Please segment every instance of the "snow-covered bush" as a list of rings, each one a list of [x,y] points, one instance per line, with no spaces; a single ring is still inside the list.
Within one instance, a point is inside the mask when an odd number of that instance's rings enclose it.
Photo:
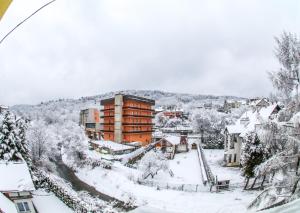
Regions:
[[[151,175],[152,179],[157,173],[157,172],[161,170],[164,171],[168,171],[169,167],[168,161],[167,160],[163,154],[164,153],[158,152],[160,151],[154,152],[155,151],[150,151],[144,155],[139,164],[138,167],[139,170],[142,171],[142,178],[144,179]]]

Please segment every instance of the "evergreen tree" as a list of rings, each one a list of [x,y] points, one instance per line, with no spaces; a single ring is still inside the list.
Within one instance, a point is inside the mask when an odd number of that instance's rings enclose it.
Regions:
[[[21,118],[16,121],[16,125],[18,130],[18,139],[19,139],[16,145],[17,145],[18,149],[20,152],[23,158],[26,162],[29,168],[32,170],[33,164],[32,166],[32,161],[30,155],[29,149],[28,147],[28,143],[26,137],[26,131],[28,127],[27,122],[23,119]]]
[[[20,146],[18,145],[19,141],[18,133],[16,128],[15,119],[13,115],[8,111],[4,114],[4,118],[1,126],[0,127],[0,160],[13,161],[19,160],[22,159],[22,156],[19,149]]]
[[[254,172],[255,167],[261,164],[267,157],[267,152],[264,146],[263,145],[260,141],[256,133],[254,132],[250,132],[252,133],[247,134],[246,139],[242,145],[242,153],[241,158],[242,174],[246,179],[247,180],[244,188],[246,189],[248,185],[249,181],[249,179],[254,177],[255,175],[255,170]],[[254,185],[253,183],[252,188]]]

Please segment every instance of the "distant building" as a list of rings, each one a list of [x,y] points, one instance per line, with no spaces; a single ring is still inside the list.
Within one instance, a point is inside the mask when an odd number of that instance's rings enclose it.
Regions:
[[[8,108],[8,107],[1,105],[0,106],[0,114],[9,109]]]
[[[0,162],[0,201],[5,202],[5,206],[2,202],[0,206],[0,211],[7,213],[14,212],[23,213],[21,212],[28,213],[36,213],[32,200],[32,193],[35,189],[26,163],[22,162],[23,163],[13,162]],[[12,210],[12,203],[15,205],[16,211]]]
[[[202,106],[206,109],[212,109],[212,103],[206,103]]]
[[[169,118],[176,118],[174,117],[178,118],[182,118],[184,114],[184,113],[183,109],[179,109],[175,108],[176,109],[169,110],[165,110],[163,113],[163,115]]]
[[[155,101],[153,100],[131,95],[116,94],[115,97],[103,100],[101,100],[101,105],[104,107],[101,111],[101,123],[103,126],[104,140],[114,141],[118,143],[140,142],[142,146],[151,143],[152,139],[153,126],[154,110]]]
[[[240,166],[242,144],[247,133],[257,130],[261,126],[262,122],[266,122],[270,119],[274,119],[278,112],[281,108],[276,104],[265,107],[261,107],[260,105],[256,108],[248,111],[243,114],[234,125],[230,125],[226,126],[224,133],[225,137],[224,138],[224,150],[225,148],[224,161],[227,166]]]
[[[81,110],[80,115],[80,125],[82,125],[85,129],[86,135],[91,139],[99,139],[101,138],[100,125],[100,113],[98,109],[94,108],[87,108],[89,109],[85,109]]]
[[[248,101],[248,105],[252,106],[254,108],[258,108],[267,107],[272,104],[267,100],[269,99],[265,98],[255,98],[253,99],[249,99]]]

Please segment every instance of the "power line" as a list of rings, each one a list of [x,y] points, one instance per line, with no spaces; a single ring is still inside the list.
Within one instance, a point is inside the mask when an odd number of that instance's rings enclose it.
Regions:
[[[0,46],[4,40],[15,30],[21,25],[37,13],[44,8],[56,1],[57,0],[53,0],[45,4],[38,9],[22,21],[19,23],[4,36],[0,41]]]

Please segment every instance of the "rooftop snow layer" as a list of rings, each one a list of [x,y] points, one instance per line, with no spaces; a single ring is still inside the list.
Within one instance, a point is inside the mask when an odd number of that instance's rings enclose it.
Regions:
[[[5,196],[1,193],[0,194],[0,212],[4,211],[2,212],[13,213],[17,213],[17,210],[15,204]]]
[[[277,106],[279,105],[275,104],[274,104],[267,107],[264,107],[259,110],[253,110],[253,109],[246,112],[237,120],[236,124],[226,126],[227,129],[230,134],[240,133],[240,136],[243,137],[245,136],[247,132],[250,132],[255,130],[255,126],[260,124],[263,122],[268,120]]]
[[[101,147],[105,147],[110,149],[114,151],[119,151],[123,150],[134,149],[134,147],[111,141],[98,140],[96,141],[92,141],[91,143],[98,145]]]
[[[176,145],[180,144],[180,137],[178,136],[171,135],[164,138],[164,139],[171,143],[172,145]]]
[[[14,162],[8,162],[0,161],[0,190],[1,192],[12,191],[31,191],[35,190],[27,165],[23,161],[22,163]]]

